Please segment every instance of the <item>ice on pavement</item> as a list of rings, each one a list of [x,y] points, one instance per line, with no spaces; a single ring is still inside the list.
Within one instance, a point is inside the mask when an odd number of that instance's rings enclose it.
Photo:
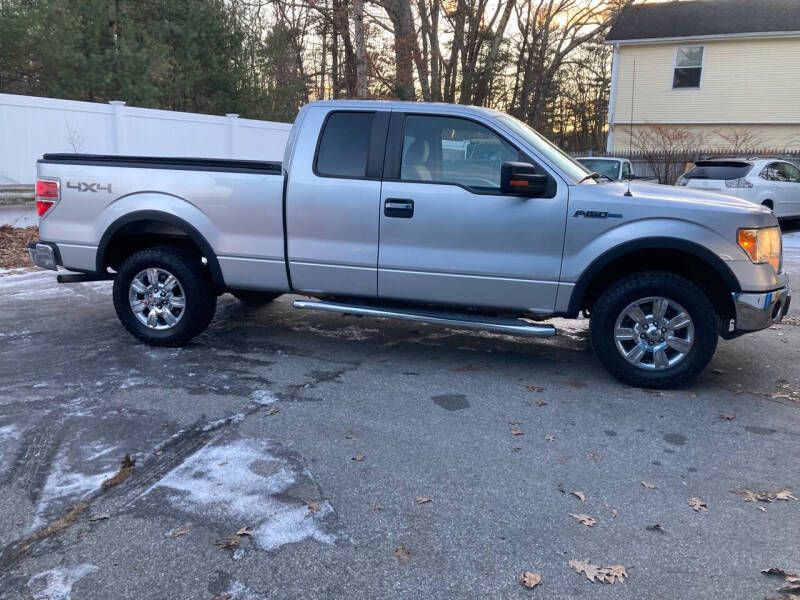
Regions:
[[[322,502],[320,510],[312,513],[302,501],[286,501],[287,493],[299,480],[311,480],[308,470],[276,455],[270,443],[253,439],[243,439],[226,442],[213,442],[202,448],[146,491],[143,496],[152,494],[161,488],[166,494],[167,502],[173,507],[188,513],[223,522],[230,527],[249,526],[253,531],[253,539],[263,550],[274,550],[284,545],[310,539],[325,543],[334,543],[335,537],[323,530],[325,518],[334,511],[328,502]]]
[[[27,586],[34,600],[70,600],[73,585],[80,579],[93,572],[99,570],[95,565],[84,563],[71,568],[59,567],[35,575],[27,582]]]

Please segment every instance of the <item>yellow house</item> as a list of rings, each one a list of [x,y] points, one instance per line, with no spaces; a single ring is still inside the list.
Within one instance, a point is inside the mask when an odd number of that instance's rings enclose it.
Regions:
[[[609,131],[607,147],[609,152],[635,151],[656,145],[678,149],[800,151],[800,0],[692,0],[633,5],[625,9],[608,33],[605,43],[613,46],[612,80],[609,107]]]

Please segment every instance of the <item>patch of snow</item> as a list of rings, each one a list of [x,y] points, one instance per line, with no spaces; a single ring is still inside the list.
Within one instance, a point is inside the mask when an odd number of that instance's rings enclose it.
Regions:
[[[239,581],[237,580],[232,580],[228,589],[220,595],[224,596],[230,595],[230,600],[262,600],[264,597],[255,593]]]
[[[28,580],[27,585],[34,600],[70,600],[73,585],[80,579],[93,572],[99,570],[96,566],[86,563],[71,568],[65,568],[61,567],[49,570],[35,575]]]
[[[380,330],[373,328],[364,328],[351,325],[334,329],[324,329],[314,325],[305,324],[292,327],[292,331],[313,333],[325,337],[349,340],[350,341],[365,341],[379,334]]]
[[[82,499],[92,492],[98,490],[104,480],[114,475],[115,470],[91,474],[86,474],[70,469],[70,460],[64,447],[52,462],[50,471],[44,485],[34,518],[28,531],[34,531],[47,522],[47,511],[54,504],[74,503]],[[117,449],[119,446],[103,447],[94,443],[92,450],[96,456],[105,455]]]
[[[222,520],[231,526],[249,525],[253,530],[253,539],[263,550],[274,550],[286,544],[312,539],[324,543],[333,543],[335,538],[321,529],[322,523],[333,511],[329,502],[323,502],[319,511],[311,513],[306,505],[299,502],[290,503],[277,497],[285,493],[301,478],[310,477],[310,472],[290,464],[288,460],[275,456],[270,445],[262,440],[247,439],[224,443],[209,444],[198,451],[145,492],[143,496],[159,488],[166,492],[169,504],[185,512]]]
[[[228,417],[222,418],[210,423],[206,424],[202,429],[202,431],[208,431],[226,423],[235,424],[241,422],[246,416],[242,413],[238,413]]]
[[[251,393],[251,400],[257,404],[262,405],[269,405],[274,403],[278,400],[274,395],[267,391],[258,389]]]

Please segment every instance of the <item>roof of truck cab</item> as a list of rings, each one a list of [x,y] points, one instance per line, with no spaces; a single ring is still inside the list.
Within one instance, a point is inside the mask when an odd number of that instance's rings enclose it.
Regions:
[[[455,114],[465,114],[498,116],[505,114],[497,110],[483,107],[446,103],[420,102],[392,100],[321,100],[311,102],[306,106],[338,108],[346,110],[353,109],[394,110],[406,112],[433,112],[444,109],[448,112]]]

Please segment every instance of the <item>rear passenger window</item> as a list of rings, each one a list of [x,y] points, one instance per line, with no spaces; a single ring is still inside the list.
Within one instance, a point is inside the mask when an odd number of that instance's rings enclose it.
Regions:
[[[316,173],[321,176],[354,178],[365,177],[368,157],[371,129],[375,113],[369,112],[334,112],[328,116],[320,139],[316,162]]]

